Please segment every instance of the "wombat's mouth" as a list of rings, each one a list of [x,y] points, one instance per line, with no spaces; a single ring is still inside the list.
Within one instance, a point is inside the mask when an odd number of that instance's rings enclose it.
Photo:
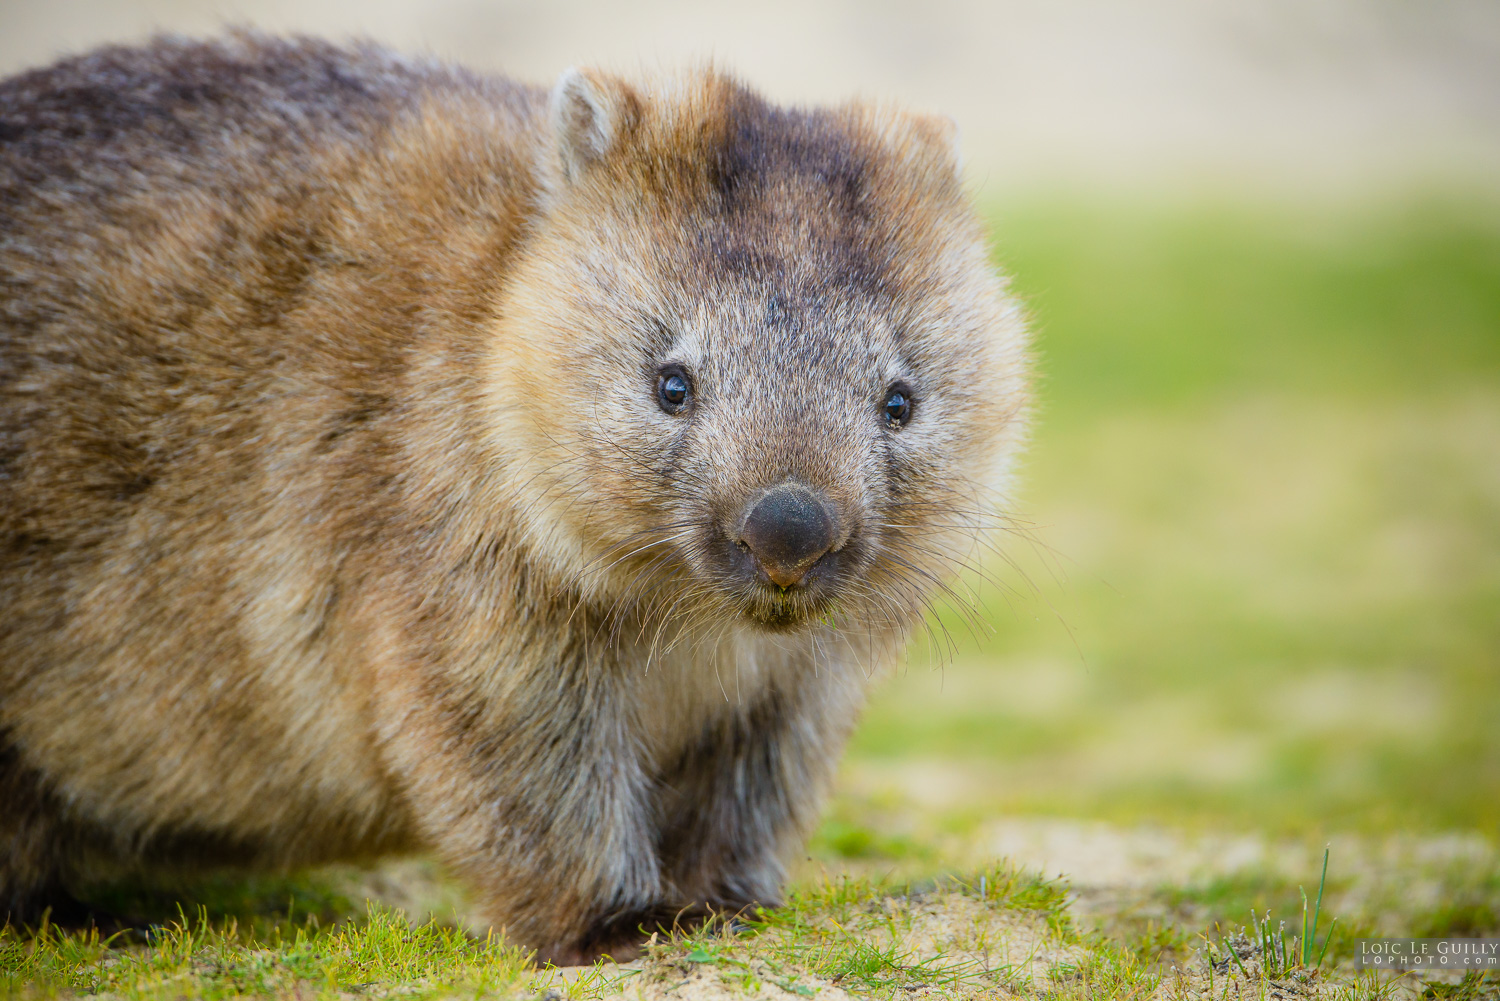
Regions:
[[[763,629],[778,633],[793,632],[815,623],[827,621],[834,613],[837,603],[812,600],[780,600],[774,598],[766,601],[753,601],[745,603],[745,616],[753,623]]]
[[[720,554],[724,564],[720,579],[730,582],[730,596],[746,617],[760,627],[775,632],[788,632],[838,616],[859,555],[857,545],[846,545],[838,550],[825,553],[809,565],[795,582],[788,586],[777,583],[752,554],[739,546],[723,546]]]

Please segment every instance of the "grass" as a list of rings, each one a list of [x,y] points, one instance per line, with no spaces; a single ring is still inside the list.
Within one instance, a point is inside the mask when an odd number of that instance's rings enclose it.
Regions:
[[[564,977],[531,968],[520,950],[423,916],[462,908],[450,888],[421,871],[407,881],[438,889],[408,897],[414,920],[363,899],[403,894],[348,873],[101,890],[95,900],[150,930],[109,939],[45,929],[0,931],[0,997],[552,997],[969,997],[1243,999],[1495,998],[1495,977],[1413,982],[1353,972],[1352,941],[1364,935],[1500,936],[1500,277],[1500,196],[1419,193],[1378,204],[1317,208],[1211,202],[1040,200],[995,208],[996,250],[1037,318],[1041,419],[1018,507],[1036,527],[994,568],[1011,590],[985,589],[981,629],[950,608],[933,616],[942,651],[914,643],[909,667],[879,692],[854,740],[832,805],[782,908],[656,938],[641,962]],[[1107,889],[996,861],[1014,818],[1074,841],[1142,830],[1122,884]],[[1305,888],[1320,930],[1302,932]],[[1222,861],[1249,844],[1261,853],[1242,865]],[[1318,871],[1326,842],[1334,844],[1325,886]]]
[[[951,877],[920,885],[829,875],[796,887],[783,907],[741,918],[739,934],[726,934],[721,925],[656,943],[644,968],[645,979],[659,982],[692,972],[691,965],[711,964],[746,988],[754,982],[774,984],[786,992],[810,997],[832,987],[863,996],[904,997],[917,990],[966,995],[998,990],[1017,991],[1065,979],[1089,957],[1070,919],[1066,889],[1055,880],[1001,865],[959,879]]]
[[[310,995],[332,997],[396,984],[402,997],[474,996],[519,989],[537,976],[525,953],[495,938],[473,939],[455,927],[409,923],[404,914],[372,904],[362,919],[321,926],[316,921],[267,923],[264,915],[256,915],[257,933],[244,932],[234,918],[212,922],[204,911],[152,927],[134,943],[100,936],[97,930],[66,934],[46,925],[29,935],[6,929],[0,936],[0,996],[32,998],[105,994],[138,999]]]
[[[1302,898],[1301,927],[1299,935],[1295,927],[1289,931],[1285,919],[1273,922],[1271,910],[1267,909],[1263,917],[1251,908],[1251,933],[1242,928],[1237,936],[1221,938],[1218,942],[1206,939],[1209,968],[1232,962],[1244,977],[1249,976],[1242,954],[1258,957],[1265,977],[1276,979],[1308,976],[1321,970],[1333,937],[1334,917],[1320,947],[1317,936],[1326,881],[1329,850],[1325,848],[1323,869],[1317,891],[1317,899],[1310,916],[1306,893],[1299,887]]]
[[[625,971],[602,966],[566,981],[532,967],[526,954],[494,937],[477,939],[435,921],[412,924],[400,913],[378,905],[326,925],[311,915],[299,921],[258,910],[243,911],[210,918],[207,909],[152,926],[143,933],[102,938],[97,931],[65,933],[47,925],[27,933],[10,927],[0,931],[0,997],[32,998],[98,995],[133,999],[286,996],[330,998],[371,992],[415,998],[536,995],[550,991],[582,998],[606,996],[634,979],[657,984],[706,972],[749,991],[765,983],[807,998],[834,984],[862,994],[891,994],[917,985],[964,991],[1031,982],[1044,964],[1073,956],[1078,937],[1067,914],[1067,890],[1054,880],[995,865],[966,880],[949,879],[919,887],[835,876],[796,887],[783,907],[653,939],[644,961]],[[264,905],[243,896],[233,906]]]
[[[642,959],[623,968],[604,964],[566,978],[529,966],[526,955],[495,938],[476,939],[434,921],[412,924],[400,913],[376,905],[327,926],[311,916],[298,921],[261,912],[210,919],[206,912],[157,925],[143,935],[107,942],[94,933],[0,931],[0,997],[33,999],[102,995],[124,999],[271,997],[564,997],[587,1001],[629,991],[643,997],[796,996],[913,997],[1023,996],[1056,999],[1139,998],[1391,997],[1392,981],[1325,967],[1321,959],[1297,961],[1296,945],[1268,915],[1257,924],[1190,943],[1179,930],[1158,927],[1148,943],[1085,927],[1075,918],[1076,898],[1065,881],[1000,863],[970,873],[911,884],[832,873],[798,884],[782,907],[652,938]],[[1416,985],[1431,997],[1484,998],[1499,981],[1492,977]]]

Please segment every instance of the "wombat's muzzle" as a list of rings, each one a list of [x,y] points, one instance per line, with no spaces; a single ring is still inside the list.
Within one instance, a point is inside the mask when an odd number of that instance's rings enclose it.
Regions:
[[[839,536],[835,519],[825,502],[801,485],[787,483],[774,488],[755,501],[740,530],[738,540],[773,583],[783,588],[789,588],[799,583],[814,564],[836,544]]]

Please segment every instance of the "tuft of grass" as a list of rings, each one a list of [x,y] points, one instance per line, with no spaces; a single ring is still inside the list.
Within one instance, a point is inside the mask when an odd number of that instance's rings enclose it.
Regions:
[[[1355,976],[1346,982],[1334,985],[1325,996],[1331,1001],[1392,1001],[1403,986],[1399,978],[1382,976],[1372,971]]]
[[[977,877],[957,883],[961,888],[989,904],[1015,910],[1037,912],[1043,916],[1048,926],[1065,943],[1078,940],[1069,909],[1070,889],[1064,876],[1049,878],[1039,872],[1015,867],[1002,862],[980,872]]]
[[[527,953],[493,936],[476,941],[457,929],[432,922],[412,926],[401,913],[372,903],[362,919],[324,927],[312,918],[300,925],[275,927],[265,937],[245,937],[235,919],[215,923],[204,912],[150,928],[142,945],[118,947],[116,937],[102,938],[96,929],[78,933],[63,932],[45,923],[30,936],[8,926],[0,932],[0,997],[31,997],[102,994],[124,999],[267,997],[309,992],[321,996],[362,992],[376,985],[396,985],[402,997],[477,996],[520,987],[536,974]]]
[[[1170,922],[1158,922],[1148,919],[1145,924],[1125,936],[1122,941],[1124,946],[1140,963],[1160,967],[1169,961],[1188,955],[1192,949],[1195,938],[1186,929]]]
[[[1483,973],[1473,970],[1467,971],[1459,983],[1436,982],[1425,985],[1421,997],[1427,1001],[1479,1001],[1500,996],[1500,977],[1493,973]]]
[[[1302,953],[1301,962],[1304,967],[1311,965],[1312,950],[1315,945],[1326,883],[1330,849],[1325,847],[1323,862],[1316,902],[1313,913],[1312,924],[1310,931],[1308,925],[1308,910],[1306,893],[1299,888],[1302,893]],[[1317,965],[1321,965],[1322,959],[1326,953],[1328,944],[1332,936],[1332,926],[1330,925],[1329,934],[1318,956]]]
[[[1236,934],[1222,938],[1218,943],[1207,940],[1208,964],[1226,969],[1231,962],[1246,979],[1251,978],[1245,963],[1251,958],[1257,963],[1260,979],[1265,980],[1298,977],[1304,980],[1320,971],[1332,940],[1335,917],[1320,947],[1316,941],[1326,883],[1330,848],[1325,848],[1316,901],[1310,915],[1307,894],[1298,886],[1302,901],[1301,934],[1288,930],[1285,919],[1273,922],[1272,911],[1266,910],[1263,918],[1252,909],[1250,913],[1251,923],[1249,930],[1242,927]]]
[[[1050,996],[1059,999],[1075,999],[1079,1001],[1128,1000],[1149,998],[1163,982],[1163,975],[1140,960],[1134,952],[1111,939],[1096,937],[1090,941],[1090,947],[1082,961],[1075,964],[1060,964],[1054,968]]]

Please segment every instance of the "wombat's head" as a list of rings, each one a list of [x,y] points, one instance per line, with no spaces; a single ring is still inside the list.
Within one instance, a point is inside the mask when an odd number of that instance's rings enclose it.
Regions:
[[[1027,393],[1023,326],[988,260],[979,227],[963,196],[948,123],[859,104],[814,111],[776,109],[733,81],[710,72],[641,90],[601,74],[569,72],[554,90],[540,213],[503,306],[504,333],[489,373],[498,427],[530,541],[592,598],[647,614],[753,622],[768,630],[797,630],[819,620],[905,627],[968,552],[996,504],[993,490],[1022,434]]]

